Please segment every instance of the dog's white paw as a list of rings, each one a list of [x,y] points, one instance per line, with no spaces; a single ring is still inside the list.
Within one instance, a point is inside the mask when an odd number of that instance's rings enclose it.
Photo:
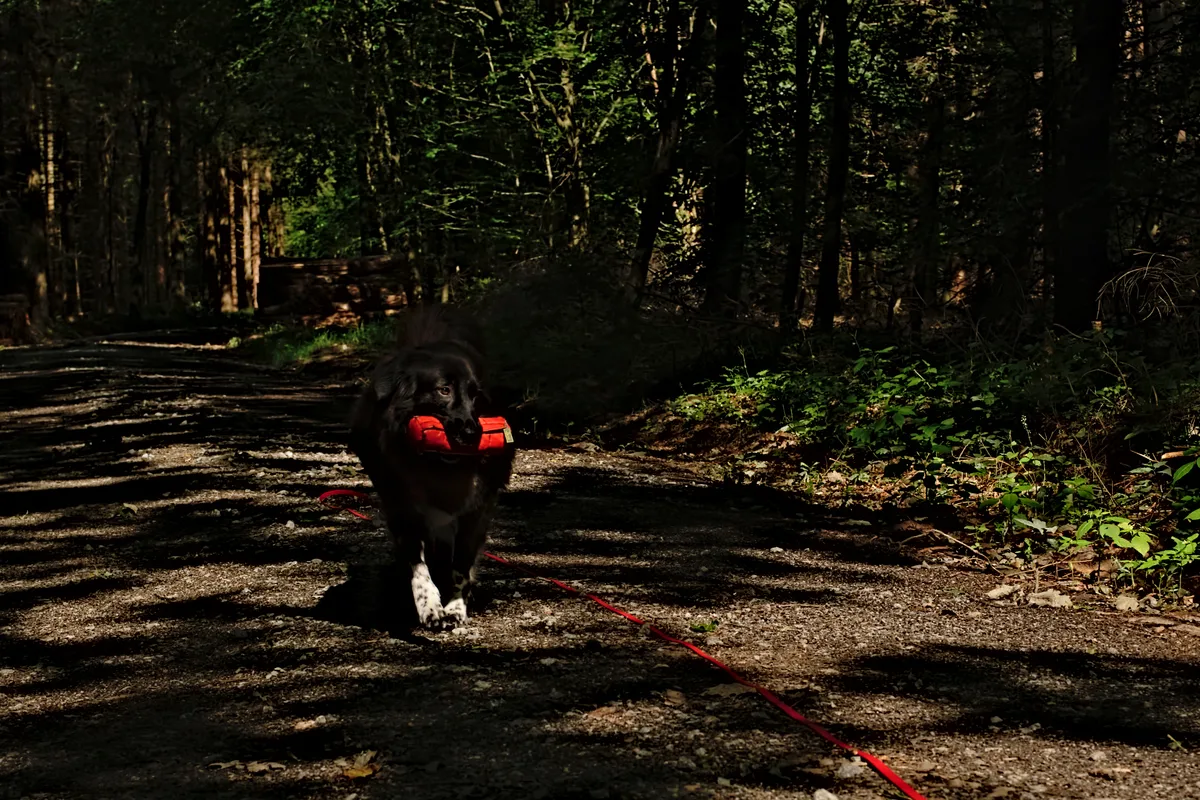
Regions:
[[[440,594],[436,586],[430,578],[428,570],[424,563],[418,563],[413,567],[412,588],[413,597],[420,625],[427,627],[437,629],[440,621],[444,615]]]
[[[468,618],[466,601],[461,596],[448,602],[443,609],[443,621],[448,624],[448,627],[455,627],[464,624]]]

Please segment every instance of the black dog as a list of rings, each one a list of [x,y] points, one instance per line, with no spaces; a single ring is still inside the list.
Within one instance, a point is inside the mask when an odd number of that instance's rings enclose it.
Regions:
[[[410,565],[413,595],[420,624],[436,629],[451,628],[467,619],[466,596],[475,581],[476,563],[483,549],[500,492],[510,480],[514,455],[512,447],[482,455],[449,455],[419,452],[406,436],[406,425],[414,415],[429,415],[441,420],[450,441],[457,445],[471,447],[480,442],[479,416],[486,415],[487,396],[484,391],[484,358],[481,333],[475,325],[438,307],[415,312],[398,350],[381,360],[352,411],[350,445],[368,474],[380,498],[386,522],[400,557]]]

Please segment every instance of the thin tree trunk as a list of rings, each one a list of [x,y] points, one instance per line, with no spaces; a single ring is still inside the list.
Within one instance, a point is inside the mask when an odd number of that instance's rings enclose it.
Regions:
[[[197,179],[196,183],[200,210],[198,245],[203,284],[207,292],[208,304],[209,309],[215,311],[222,308],[222,291],[219,222],[219,182],[218,173],[213,167],[209,158],[197,155]]]
[[[42,158],[42,195],[44,206],[45,257],[47,276],[49,314],[53,319],[63,316],[66,306],[66,283],[64,279],[60,235],[59,180],[59,155],[57,151],[55,108],[55,86],[52,78],[48,76],[44,79],[39,105],[41,110],[40,121],[40,146]]]
[[[926,310],[938,306],[939,280],[939,208],[941,152],[945,117],[945,101],[935,78],[934,86],[926,97],[927,117],[926,131],[922,135],[915,169],[917,214],[914,227],[913,296],[909,308],[909,327],[915,334],[921,331]]]
[[[796,302],[804,269],[804,248],[808,222],[808,207],[810,162],[812,86],[810,78],[810,56],[812,33],[812,0],[804,0],[803,4],[797,3],[795,26],[795,75],[796,91],[793,116],[792,229],[782,291],[779,320],[780,330],[786,334],[796,331],[803,308]]]
[[[227,166],[222,165],[219,169],[217,212],[217,227],[219,239],[217,268],[218,268],[220,292],[220,312],[229,313],[237,311],[237,249],[236,226],[236,185]]]
[[[1054,322],[1077,333],[1088,328],[1096,317],[1099,292],[1111,273],[1108,245],[1109,219],[1112,211],[1109,146],[1113,93],[1119,60],[1122,20],[1122,4],[1116,0],[1076,0],[1074,24],[1077,74],[1063,146],[1065,158],[1062,188],[1070,190],[1072,196],[1064,198],[1060,247],[1056,262],[1054,301]]]
[[[262,251],[262,238],[260,196],[260,169],[258,163],[253,163],[251,167],[249,204],[250,208],[250,237],[251,245],[250,256],[251,268],[249,272],[251,284],[250,294],[251,308],[255,309],[259,308],[258,299],[258,290],[260,278]]]
[[[152,106],[148,109],[144,119],[135,113],[134,119],[139,159],[139,178],[136,214],[130,256],[134,269],[131,283],[133,290],[130,299],[131,310],[139,314],[142,307],[154,301],[148,296],[147,288],[152,285],[150,261],[147,244],[148,213],[150,204],[154,137],[157,115],[156,109]]]
[[[1054,274],[1058,247],[1061,208],[1057,187],[1059,160],[1057,141],[1060,126],[1056,48],[1057,36],[1053,0],[1042,0],[1041,14],[1042,74],[1041,100],[1042,110],[1041,141],[1042,173],[1042,258],[1046,275]]]
[[[737,313],[741,299],[746,230],[746,172],[748,139],[745,76],[745,43],[743,37],[743,23],[746,10],[744,0],[717,0],[716,52],[714,76],[714,98],[716,109],[716,152],[712,190],[708,197],[706,280],[704,307],[707,311],[733,316]]]
[[[186,304],[187,295],[186,276],[186,254],[183,219],[183,168],[184,152],[182,144],[182,132],[176,105],[175,113],[169,123],[168,134],[168,161],[167,202],[168,232],[169,292],[172,303],[178,311]]]
[[[255,306],[253,298],[254,290],[253,237],[253,211],[251,203],[251,170],[249,154],[244,146],[241,152],[241,176],[240,187],[241,209],[241,268],[238,298],[240,309],[253,309]]]
[[[628,291],[635,298],[645,287],[659,229],[668,206],[670,185],[676,169],[676,152],[680,142],[696,43],[701,39],[698,33],[693,33],[684,52],[679,51],[682,21],[678,0],[669,0],[664,19],[660,64],[656,64],[657,83],[656,104],[658,123],[654,158],[641,209],[638,236],[629,270]],[[698,15],[694,22],[693,31],[704,22]]]
[[[818,283],[814,324],[817,330],[827,332],[832,330],[835,316],[840,309],[839,286],[840,255],[842,248],[842,225],[849,166],[850,124],[848,8],[847,0],[827,0],[830,32],[833,42],[833,63],[834,69],[832,126],[826,197],[825,201],[822,252],[818,275]]]

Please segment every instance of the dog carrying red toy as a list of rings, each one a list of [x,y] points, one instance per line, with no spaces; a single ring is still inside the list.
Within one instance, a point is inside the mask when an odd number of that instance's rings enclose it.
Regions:
[[[450,441],[442,424],[435,416],[415,416],[410,419],[407,429],[410,441],[421,451],[448,453],[463,455],[484,455],[491,451],[502,450],[514,442],[511,428],[503,417],[482,417],[477,420],[483,433],[478,444],[475,448],[465,448],[457,446]]]

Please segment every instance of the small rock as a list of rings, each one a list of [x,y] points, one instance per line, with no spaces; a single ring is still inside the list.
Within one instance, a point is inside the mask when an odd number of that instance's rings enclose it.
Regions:
[[[1097,750],[1092,752],[1089,757],[1092,761],[1099,762],[1107,760],[1108,757],[1106,752],[1101,750]]]
[[[291,520],[287,520],[285,527],[289,529],[294,529],[296,526],[295,522]]]
[[[1003,584],[989,591],[986,596],[990,599],[997,600],[1008,596],[1017,591],[1018,586],[1010,584]]]
[[[732,782],[730,779],[722,777],[718,777],[717,780],[718,785],[724,787],[728,787],[732,786]]]
[[[781,547],[775,546],[770,548],[770,552],[775,553],[781,553],[785,550]]]
[[[825,789],[817,789],[813,794],[813,800],[839,800],[837,796],[831,792]]]
[[[689,769],[696,769],[697,767],[696,763],[691,759],[687,757],[680,757],[676,763],[680,768]]]
[[[1125,612],[1133,612],[1138,610],[1140,604],[1137,598],[1129,595],[1120,595],[1114,599],[1113,604],[1114,608],[1118,611]]]
[[[861,761],[855,760],[847,760],[840,764],[835,773],[836,777],[840,779],[851,779],[859,777],[864,773],[864,767]]]

